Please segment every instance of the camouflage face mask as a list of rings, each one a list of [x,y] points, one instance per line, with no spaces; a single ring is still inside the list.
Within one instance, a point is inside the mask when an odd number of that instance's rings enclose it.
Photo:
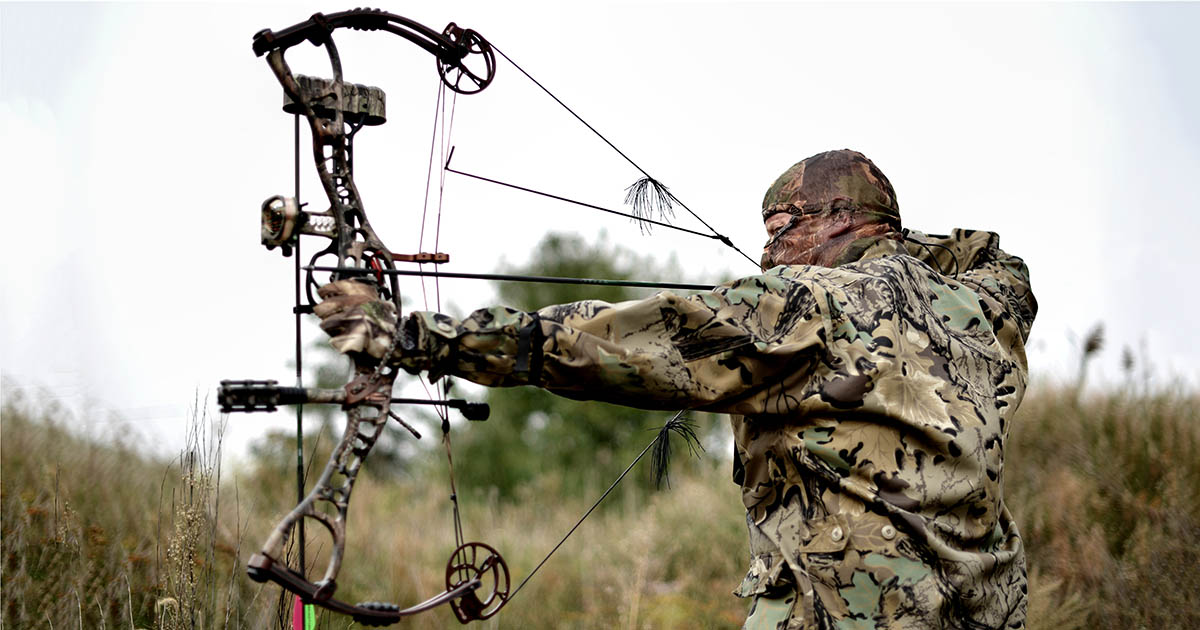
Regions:
[[[774,182],[765,195],[762,206],[764,221],[774,214],[781,212],[803,216],[826,211],[844,210],[867,214],[892,224],[898,231],[901,227],[900,216],[894,190],[887,178],[872,162],[860,153],[848,149],[821,153],[810,157],[792,166]]]
[[[893,187],[881,171],[860,152],[841,150],[817,154],[794,165],[776,180],[764,197],[762,211],[764,223],[780,213],[790,215],[786,223],[772,232],[765,246],[761,264],[766,269],[779,264],[817,264],[832,266],[843,263],[847,251],[862,251],[865,247],[850,247],[851,243],[864,241],[902,228]],[[797,235],[797,228],[805,232]]]
[[[899,235],[889,223],[867,218],[860,214],[837,211],[826,211],[819,213],[788,216],[787,222],[772,233],[764,247],[760,263],[761,269],[766,270],[779,265],[804,264],[834,267],[859,260],[865,252],[882,238],[898,239]]]

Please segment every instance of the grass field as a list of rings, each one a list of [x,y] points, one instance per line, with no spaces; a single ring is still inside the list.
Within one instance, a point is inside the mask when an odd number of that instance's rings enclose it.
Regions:
[[[72,420],[61,411],[7,394],[0,437],[2,469],[3,628],[280,628],[290,613],[275,587],[262,587],[244,577],[243,564],[279,515],[294,504],[294,487],[288,466],[219,470],[219,427],[203,416],[193,421],[189,450],[171,461],[144,457],[135,438],[120,435],[88,440],[66,429]],[[1020,411],[1008,448],[1005,493],[1025,537],[1031,570],[1030,629],[1200,628],[1200,567],[1200,396],[1190,390],[1126,388],[1078,397],[1074,388],[1036,382]],[[626,491],[591,517],[503,613],[478,627],[500,628],[738,628],[746,605],[729,594],[744,570],[745,535],[738,490],[728,479],[727,463],[714,460],[675,473],[670,492]],[[413,603],[441,590],[445,562],[453,545],[445,479],[432,473],[395,480],[370,478],[370,461],[352,500],[348,552],[338,596]],[[463,498],[466,534],[501,549],[518,583],[604,488],[599,480],[587,497],[563,497],[561,472],[548,471],[509,503],[484,495]],[[447,609],[413,618],[398,627],[437,628],[457,625]],[[321,614],[318,628],[349,628],[349,620]],[[311,556],[321,557],[320,538],[312,536]]]

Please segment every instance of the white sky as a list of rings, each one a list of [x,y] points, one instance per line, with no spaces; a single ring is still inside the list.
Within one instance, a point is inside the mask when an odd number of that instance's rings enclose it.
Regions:
[[[1004,248],[1027,259],[1041,306],[1029,351],[1034,373],[1066,377],[1075,373],[1075,338],[1100,321],[1109,331],[1099,375],[1117,382],[1122,346],[1152,360],[1156,377],[1198,380],[1194,238],[1200,227],[1199,4],[844,5],[650,2],[568,4],[408,2],[385,7],[439,30],[449,21],[475,29],[505,51],[753,257],[763,241],[758,209],[765,188],[792,163],[819,151],[848,146],[870,156],[895,184],[906,226],[933,233],[964,227],[999,231]],[[46,389],[92,430],[112,430],[114,413],[171,450],[179,447],[190,405],[212,395],[220,378],[291,378],[291,261],[258,246],[258,206],[265,197],[292,190],[291,117],[280,112],[280,87],[249,45],[260,28],[280,29],[317,12],[348,8],[327,2],[265,5],[0,4],[0,174],[4,196],[0,358],[6,388]],[[457,102],[455,167],[616,208],[638,174],[502,60],[492,87]],[[387,90],[389,123],[359,135],[356,178],[370,219],[391,250],[415,252],[436,83],[431,57],[398,37],[338,31],[346,78]],[[448,175],[440,249],[451,254],[453,270],[488,272],[502,260],[518,264],[547,231],[608,232],[612,240],[638,250],[676,256],[694,276],[720,281],[755,269],[718,243],[657,231],[647,238],[623,221]],[[461,311],[487,305],[490,289],[460,282],[443,284],[443,294]],[[234,417],[228,439],[238,445],[287,419]],[[319,51],[305,44],[288,55],[296,72],[329,74]],[[305,198],[323,209],[305,137],[302,161]]]

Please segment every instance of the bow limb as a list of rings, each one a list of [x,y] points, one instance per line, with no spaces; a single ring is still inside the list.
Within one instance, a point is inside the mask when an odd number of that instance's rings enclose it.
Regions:
[[[263,30],[254,36],[253,50],[258,57],[275,50],[285,50],[306,40],[320,47],[330,41],[332,32],[339,28],[369,31],[381,30],[401,37],[415,44],[436,57],[439,74],[446,85],[457,92],[467,94],[479,92],[489,85],[494,76],[496,67],[492,46],[474,30],[462,28],[451,22],[440,34],[410,19],[376,9],[354,9],[346,11],[328,14],[315,13],[310,19],[279,31]]]

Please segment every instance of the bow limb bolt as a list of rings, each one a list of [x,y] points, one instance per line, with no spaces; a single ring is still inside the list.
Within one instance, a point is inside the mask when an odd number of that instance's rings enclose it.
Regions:
[[[400,313],[401,303],[395,262],[447,262],[448,256],[441,253],[395,254],[384,246],[367,219],[353,175],[353,138],[360,128],[384,123],[385,95],[379,88],[346,83],[332,33],[338,28],[389,32],[412,42],[435,56],[438,73],[446,87],[462,94],[474,93],[486,88],[494,76],[495,62],[491,45],[474,31],[449,24],[440,34],[409,19],[374,9],[358,9],[330,14],[314,14],[310,19],[279,31],[263,30],[254,36],[253,50],[265,58],[285,93],[285,111],[302,115],[310,124],[316,168],[330,207],[326,212],[305,212],[295,199],[275,195],[262,205],[262,243],[269,249],[279,246],[285,256],[291,255],[301,234],[325,237],[329,244],[310,258],[305,283],[308,305],[296,304],[296,312],[312,312],[315,265],[319,258],[336,257],[338,270],[330,274],[329,281],[349,278],[374,284],[382,298],[392,301]],[[347,511],[353,485],[363,463],[388,421],[391,404],[419,402],[390,397],[396,372],[384,362],[354,356],[354,378],[341,390],[279,387],[272,381],[222,381],[219,398],[222,411],[274,411],[278,405],[312,403],[340,404],[346,412],[346,430],[310,493],[277,524],[246,569],[253,580],[274,582],[304,599],[370,626],[387,625],[448,602],[461,623],[494,615],[508,598],[508,570],[501,555],[483,543],[463,543],[452,554],[446,568],[446,590],[408,608],[377,602],[350,604],[333,598],[344,553]],[[286,545],[293,531],[305,518],[321,523],[333,540],[323,578],[315,583],[286,564]],[[306,41],[327,51],[333,78],[323,79],[294,75],[284,58],[287,49]],[[418,401],[458,408],[470,419],[486,419],[486,405],[453,401]]]

